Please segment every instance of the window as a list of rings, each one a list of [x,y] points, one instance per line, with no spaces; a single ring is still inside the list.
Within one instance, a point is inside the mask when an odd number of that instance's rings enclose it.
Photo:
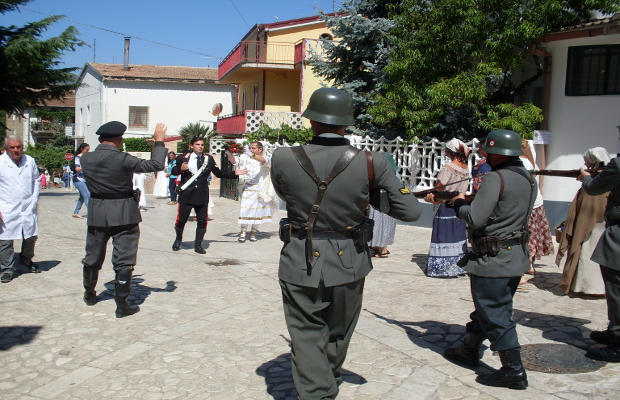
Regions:
[[[319,39],[324,40],[333,40],[333,36],[331,34],[327,33],[324,33],[319,36]]]
[[[569,96],[592,95],[620,94],[620,45],[603,45],[599,46],[591,46],[569,47],[568,52],[568,61],[565,94]]]
[[[87,106],[86,121],[86,125],[89,126],[90,126],[91,122],[91,114],[90,105]]]
[[[129,121],[128,128],[135,130],[148,130],[148,119],[149,107],[145,107],[129,106]]]

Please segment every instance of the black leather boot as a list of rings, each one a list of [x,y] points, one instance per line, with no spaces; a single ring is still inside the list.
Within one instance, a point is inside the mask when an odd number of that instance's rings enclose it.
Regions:
[[[476,381],[484,385],[496,387],[504,387],[512,389],[526,389],[528,386],[526,372],[522,364],[519,350],[498,351],[502,365],[502,367],[498,370],[489,374],[482,374],[477,376]]]
[[[458,362],[471,367],[477,367],[480,365],[479,361],[481,357],[480,350],[482,344],[486,338],[482,335],[469,333],[459,347],[446,349],[443,354],[446,359],[453,361]]]
[[[197,228],[196,231],[195,245],[194,249],[196,253],[203,254],[207,253],[206,252],[202,247],[202,243],[204,236],[206,232],[206,229],[203,229]]]
[[[116,313],[116,317],[119,318],[135,314],[141,310],[138,306],[130,306],[127,301],[129,297],[131,290],[132,276],[133,266],[125,266],[122,270],[116,273],[115,288],[115,301],[117,306]]]
[[[84,264],[83,267],[83,285],[85,290],[83,298],[84,302],[89,306],[94,306],[97,302],[96,292],[95,290],[98,278],[99,271],[88,266]]]
[[[176,237],[174,242],[172,246],[172,250],[175,251],[179,251],[181,247],[183,231],[183,228],[175,227],[174,230],[175,228]]]

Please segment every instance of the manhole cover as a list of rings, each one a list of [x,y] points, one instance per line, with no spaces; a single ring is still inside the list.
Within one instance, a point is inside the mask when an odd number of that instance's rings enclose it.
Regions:
[[[604,362],[593,360],[585,357],[585,351],[576,347],[562,344],[545,343],[547,344],[527,344],[522,346],[522,360],[526,371],[536,371],[546,373],[553,373],[557,374],[564,373],[584,373],[598,370],[607,364]]]
[[[238,260],[230,259],[224,259],[226,260],[210,261],[206,261],[205,263],[209,265],[216,266],[236,265],[240,265],[241,264]]]

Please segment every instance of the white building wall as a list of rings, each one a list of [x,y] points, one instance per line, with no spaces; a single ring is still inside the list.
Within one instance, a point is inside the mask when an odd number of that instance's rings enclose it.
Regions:
[[[75,133],[76,137],[84,137],[87,143],[96,145],[98,142],[95,132],[104,121],[105,109],[104,111],[103,95],[104,87],[100,75],[94,73],[93,69],[87,66],[79,81],[80,85],[76,91],[75,120]],[[87,117],[90,109],[90,118]]]
[[[551,78],[551,88],[549,120],[549,128],[552,133],[553,143],[547,146],[547,168],[566,170],[575,169],[583,166],[582,154],[587,150],[594,147],[604,147],[614,157],[618,152],[619,132],[616,126],[620,126],[620,95],[588,96],[564,96],[567,67],[568,47],[573,46],[616,44],[620,43],[620,35],[609,35],[552,42],[545,44],[546,50],[552,54],[553,59]],[[543,194],[546,201],[570,202],[581,185],[578,181],[568,178],[544,177]]]

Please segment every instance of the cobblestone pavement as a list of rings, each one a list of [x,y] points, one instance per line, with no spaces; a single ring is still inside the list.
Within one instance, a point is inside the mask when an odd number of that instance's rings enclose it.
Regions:
[[[288,335],[284,321],[277,277],[277,265],[280,246],[275,223],[264,224],[257,242],[236,243],[238,202],[215,197],[214,219],[209,224],[206,239],[207,255],[192,252],[193,223],[188,224],[182,251],[171,252],[176,206],[166,205],[167,200],[149,197],[143,224],[132,299],[143,310],[134,316],[116,320],[112,298],[113,274],[108,257],[98,285],[99,303],[91,308],[82,302],[81,270],[86,226],[85,220],[70,217],[78,195],[62,188],[43,191],[39,207],[40,231],[35,258],[44,272],[35,275],[24,271],[9,284],[0,284],[0,399],[9,399],[275,399],[296,399],[291,375]],[[500,366],[498,357],[486,348],[482,367],[472,370],[450,363],[441,356],[443,349],[456,344],[464,335],[464,326],[473,307],[467,277],[447,279],[427,278],[422,272],[431,230],[399,224],[389,258],[379,259],[366,282],[364,308],[344,366],[346,373],[338,399],[379,399],[400,400],[423,399],[620,399],[620,364],[594,362],[583,357],[584,349],[595,344],[588,339],[589,331],[606,327],[606,302],[565,297],[557,285],[560,274],[550,255],[539,262],[536,277],[527,284],[529,291],[516,293],[515,316],[526,359],[530,388],[524,391],[485,387],[475,382],[476,373]]]

